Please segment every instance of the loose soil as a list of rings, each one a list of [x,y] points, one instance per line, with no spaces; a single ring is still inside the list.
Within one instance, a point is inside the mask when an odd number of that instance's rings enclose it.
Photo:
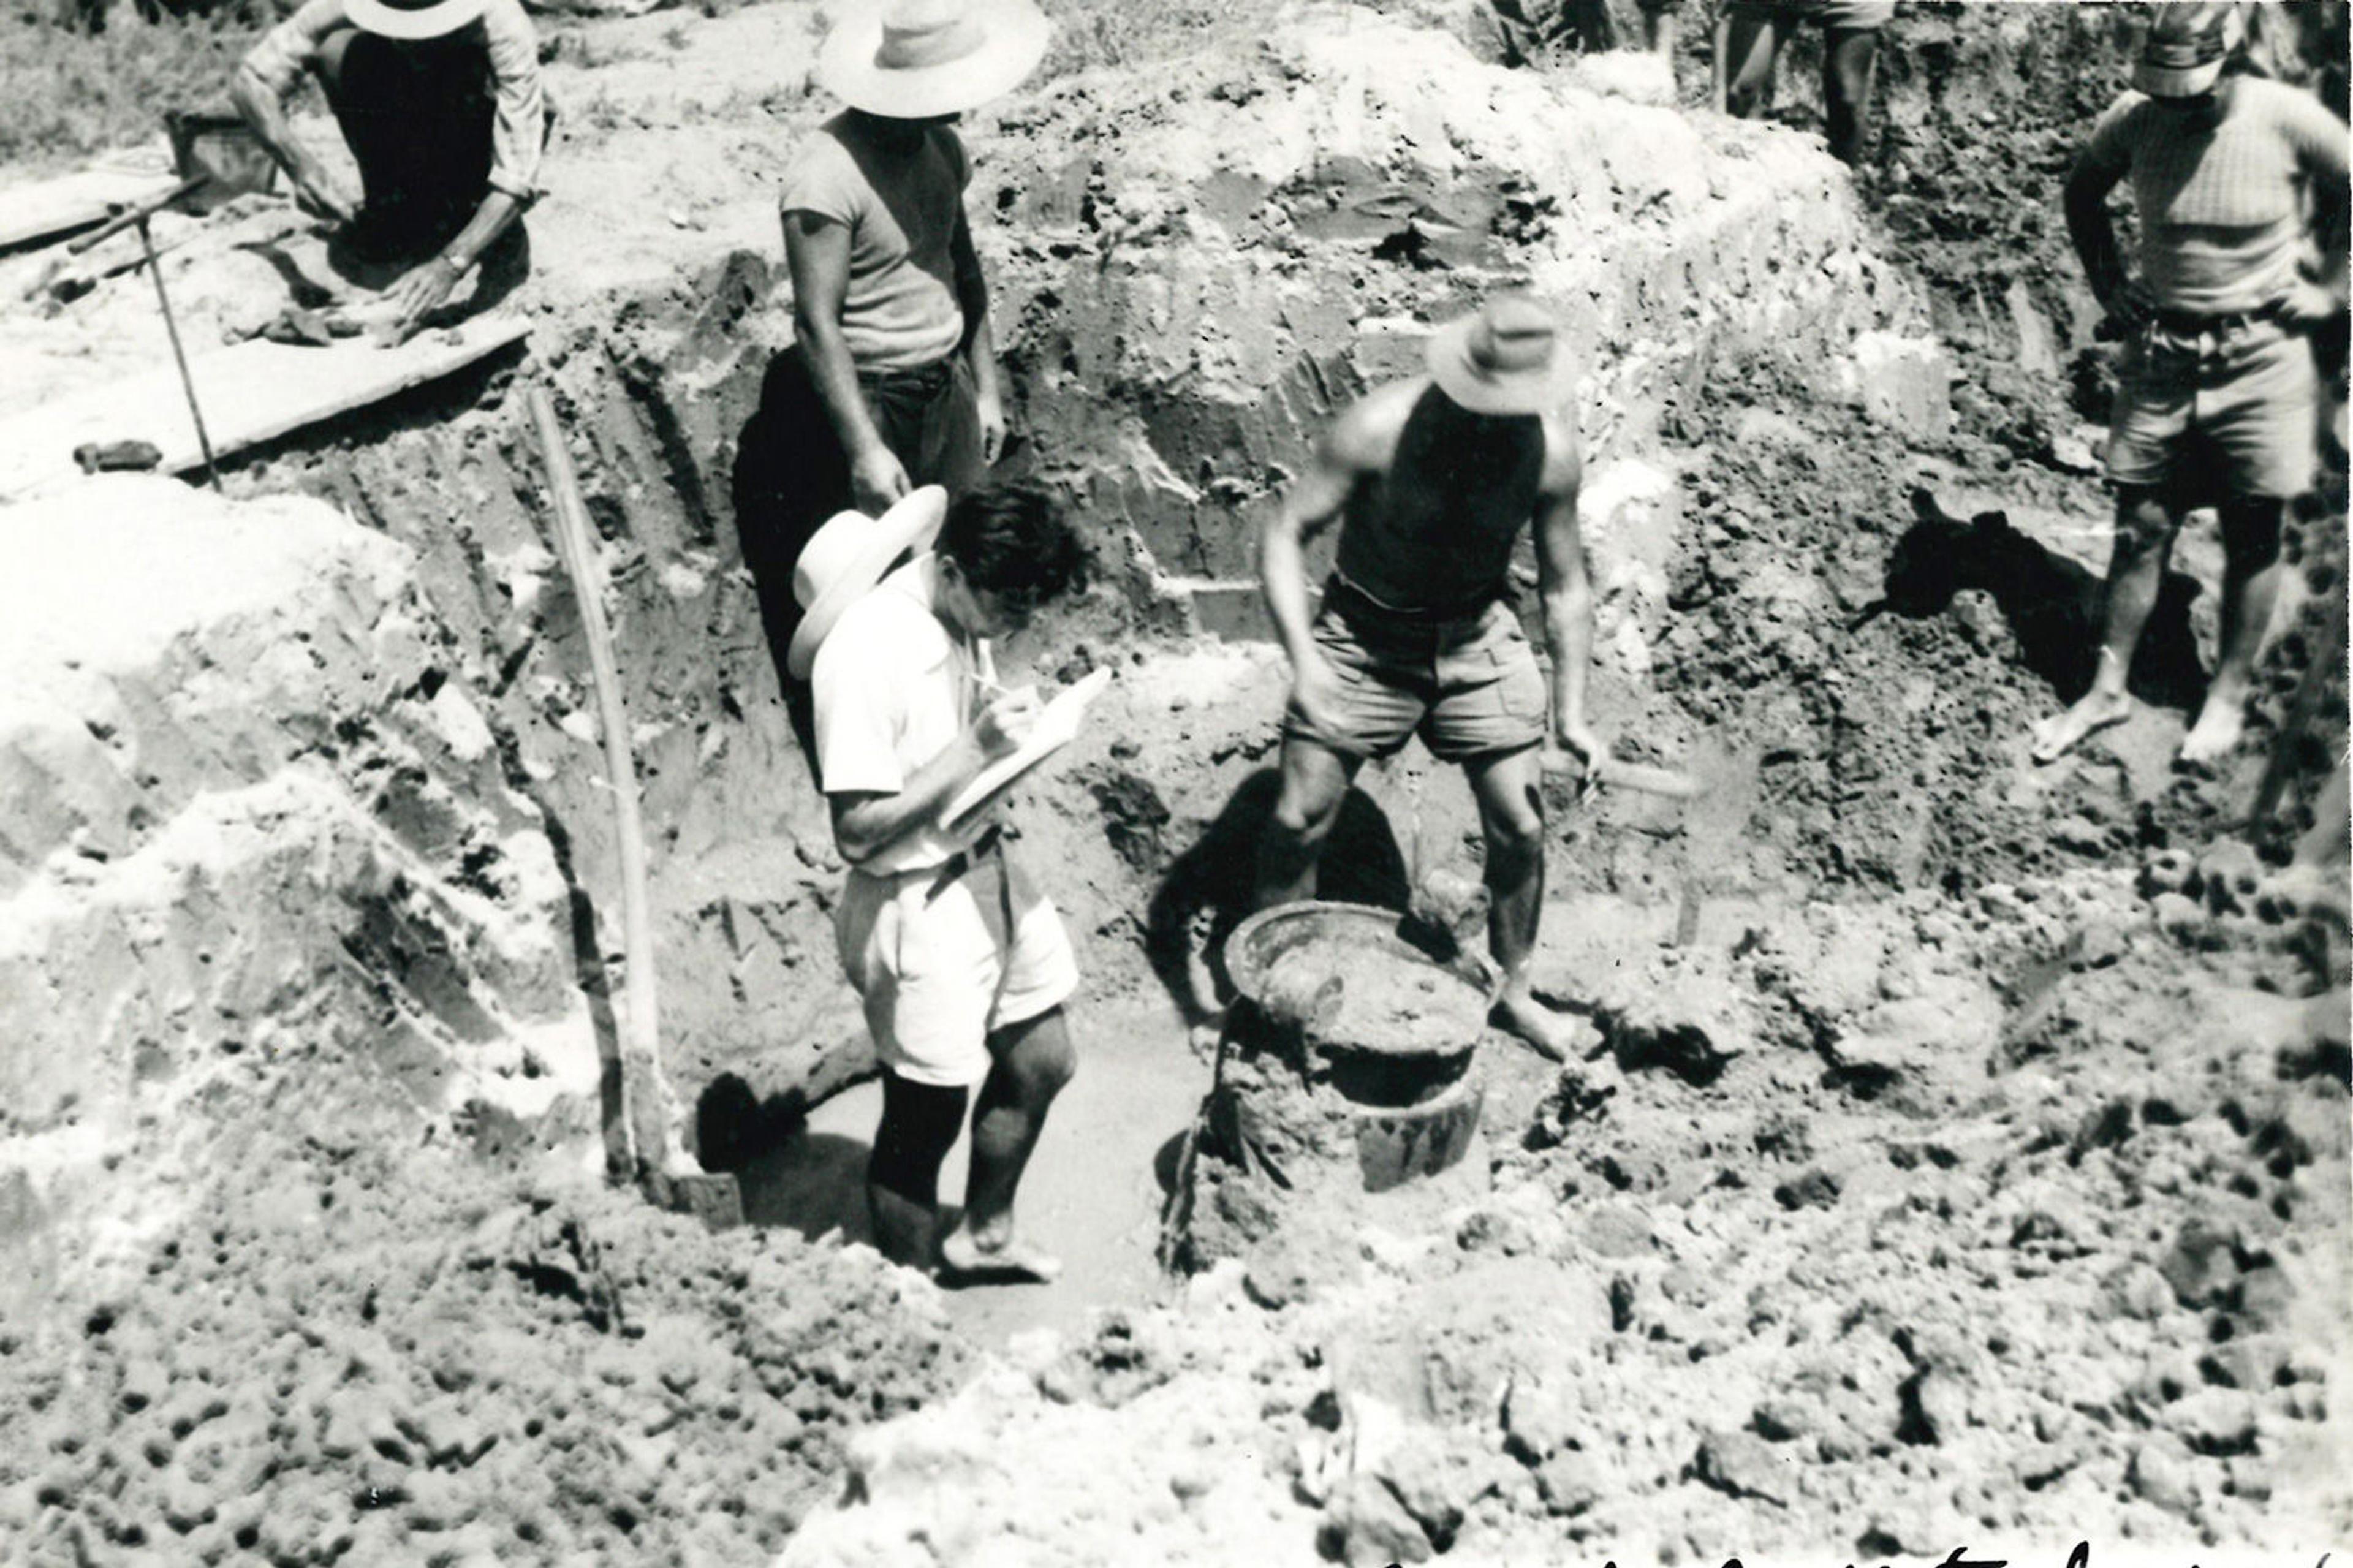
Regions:
[[[1309,997],[1334,978],[1342,984],[1336,1013],[1311,1031],[1323,1047],[1404,1057],[1467,1051],[1486,1026],[1486,999],[1477,987],[1428,962],[1413,959],[1394,949],[1340,937],[1319,937],[1286,950],[1270,968],[1267,983],[1271,994]]]

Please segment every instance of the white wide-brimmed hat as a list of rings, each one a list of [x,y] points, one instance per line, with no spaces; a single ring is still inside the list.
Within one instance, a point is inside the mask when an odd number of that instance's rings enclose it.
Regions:
[[[2191,3],[2160,6],[2134,67],[2133,85],[2143,93],[2164,98],[2195,97],[2211,90],[2218,79],[2228,55],[2243,38],[2243,23],[2235,4]]]
[[[1575,390],[1574,370],[1559,342],[1558,324],[1549,310],[1530,296],[1508,293],[1489,300],[1477,311],[1438,329],[1427,342],[1426,361],[1430,375],[1450,399],[1471,412],[1493,415],[1541,415],[1567,406]]]
[[[916,489],[875,520],[851,510],[838,513],[820,528],[803,549],[795,565],[794,594],[804,613],[787,649],[787,668],[797,679],[807,679],[819,647],[844,610],[876,586],[900,554],[929,550],[945,518],[949,500],[944,488],[934,485]]]
[[[818,84],[854,108],[885,118],[915,119],[961,112],[1003,95],[1028,77],[1043,58],[1051,30],[1049,19],[1031,0],[867,0],[836,25],[824,42],[815,73]]]
[[[415,41],[438,37],[452,33],[480,18],[487,9],[488,0],[344,0],[345,17],[356,27],[391,39]]]

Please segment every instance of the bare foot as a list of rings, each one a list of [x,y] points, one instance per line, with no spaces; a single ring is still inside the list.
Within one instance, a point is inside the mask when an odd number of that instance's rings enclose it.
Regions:
[[[2127,694],[2093,689],[2067,710],[2033,726],[2031,756],[2038,765],[2056,761],[2091,734],[2126,721],[2132,709]]]
[[[2244,728],[2243,696],[2210,691],[2198,719],[2183,741],[2178,758],[2181,763],[2192,765],[2209,764],[2223,758],[2238,744]]]
[[[962,1222],[940,1242],[940,1257],[947,1274],[973,1282],[999,1279],[1023,1279],[1050,1283],[1062,1271],[1060,1260],[1009,1234],[991,1244],[984,1241],[966,1222]]]
[[[1556,1014],[1535,1000],[1530,994],[1507,992],[1494,1003],[1490,1020],[1553,1062],[1569,1062],[1579,1032],[1575,1021]]]

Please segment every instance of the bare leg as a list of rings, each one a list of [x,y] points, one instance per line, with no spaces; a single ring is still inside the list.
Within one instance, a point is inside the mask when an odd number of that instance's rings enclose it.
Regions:
[[[1678,21],[1675,13],[1670,10],[1659,11],[1644,11],[1643,16],[1646,42],[1651,50],[1670,62],[1673,60],[1678,39]]]
[[[2255,665],[2271,624],[2280,576],[2279,546],[2284,501],[2270,497],[2232,498],[2220,510],[2226,555],[2217,667],[2198,719],[2183,742],[2179,755],[2184,763],[2201,763],[2221,759],[2237,744],[2243,731],[2244,709]]]
[[[1075,1072],[1075,1058],[1063,1010],[1058,1006],[1041,1015],[1001,1028],[988,1038],[994,1065],[981,1089],[974,1120],[965,1211],[960,1225],[940,1243],[941,1259],[951,1268],[963,1273],[1003,1272],[1049,1281],[1061,1271],[1058,1258],[1024,1244],[1017,1235],[1013,1213],[1016,1192],[1052,1102]]]
[[[1536,1001],[1532,994],[1530,970],[1542,910],[1545,838],[1539,751],[1534,747],[1467,763],[1465,768],[1480,814],[1485,842],[1484,880],[1490,895],[1490,943],[1505,980],[1495,1007],[1495,1021],[1550,1059],[1566,1060],[1575,1029]]]
[[[1349,787],[1363,762],[1314,741],[1290,734],[1284,738],[1281,758],[1281,788],[1272,816],[1261,840],[1253,903],[1258,909],[1314,898],[1319,859]]]
[[[967,1089],[916,1083],[886,1068],[882,1074],[884,1106],[868,1169],[867,1190],[876,1247],[895,1263],[927,1269],[934,1263],[938,1172],[962,1128],[969,1095]]]
[[[2122,721],[2131,711],[2126,685],[2130,666],[2147,619],[2155,606],[2172,542],[2180,522],[2180,511],[2148,487],[2122,487],[2118,493],[2115,535],[2105,592],[2105,627],[2093,687],[2068,710],[2035,726],[2031,756],[2037,763],[2052,763],[2094,731]]]
[[[1726,16],[1720,26],[1717,72],[1723,86],[1722,101],[1725,111],[1736,118],[1751,118],[1771,107],[1774,68],[1782,38],[1773,20],[1756,13],[1743,12]]]
[[[1828,143],[1832,155],[1851,167],[1859,165],[1867,134],[1880,38],[1878,29],[1827,29],[1824,40],[1822,84]]]

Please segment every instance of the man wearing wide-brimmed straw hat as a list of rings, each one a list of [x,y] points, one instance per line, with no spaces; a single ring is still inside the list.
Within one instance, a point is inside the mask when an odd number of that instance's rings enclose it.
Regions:
[[[961,113],[1004,94],[1035,68],[1047,47],[1048,22],[1029,0],[888,0],[849,12],[824,42],[816,71],[818,84],[849,106],[817,130],[785,176],[781,202],[797,342],[771,366],[738,460],[734,489],[744,554],[757,579],[772,646],[786,647],[797,617],[785,582],[800,547],[821,521],[847,507],[878,514],[915,486],[937,483],[957,497],[973,488],[1001,450],[1006,426],[983,279],[964,205],[971,163],[953,124]]]
[[[1037,486],[992,483],[950,503],[944,489],[923,486],[874,518],[847,511],[824,524],[800,556],[794,577],[803,616],[786,652],[790,670],[813,683],[818,763],[839,849],[851,868],[835,913],[839,957],[860,998],[882,1071],[883,1108],[867,1177],[877,1245],[898,1262],[969,1276],[1053,1277],[1056,1261],[1016,1233],[1013,1197],[1050,1105],[1076,1063],[1062,1005],[1078,985],[1078,969],[1058,914],[1005,848],[993,809],[951,822],[943,813],[990,763],[1019,748],[1039,710],[1032,692],[998,688],[990,641],[1015,635],[1038,607],[1082,584],[1085,560],[1074,529]],[[972,1152],[964,1218],[946,1237],[936,1237],[938,1174],[972,1109]]]
[[[2160,7],[2134,68],[2134,86],[2099,121],[2065,187],[2068,226],[2094,291],[2126,344],[2111,419],[2107,468],[2116,500],[2104,637],[2093,688],[2067,710],[2035,727],[2032,757],[2047,763],[2131,711],[2126,679],[2183,516],[2199,506],[2217,506],[2225,555],[2218,659],[2201,710],[2179,748],[2184,763],[2214,763],[2239,743],[2253,672],[2274,606],[2284,510],[2316,480],[2318,383],[2311,331],[2346,313],[2347,126],[2301,89],[2227,68],[2241,37],[2237,6],[2200,3]],[[2105,205],[2110,190],[2129,177],[2140,225],[2138,277],[2126,272]]]
[[[495,246],[502,261],[522,243],[517,219],[536,196],[548,115],[539,71],[536,32],[518,0],[308,0],[245,57],[231,90],[240,112],[289,174],[299,201],[316,215],[347,226],[342,237],[357,262],[396,269],[387,293],[399,335],[406,335],[450,298],[459,281]],[[284,104],[307,71],[318,79],[357,165],[363,192],[356,200],[291,130]]]
[[[1569,1029],[1532,994],[1529,972],[1542,906],[1544,837],[1540,785],[1548,713],[1557,743],[1589,764],[1602,754],[1585,711],[1593,616],[1576,513],[1581,470],[1571,365],[1551,313],[1530,297],[1505,294],[1430,336],[1426,374],[1380,387],[1340,415],[1261,533],[1261,573],[1270,613],[1294,669],[1281,756],[1281,792],[1261,853],[1257,900],[1262,906],[1313,895],[1319,855],[1358,768],[1419,734],[1434,757],[1463,765],[1482,818],[1493,952],[1505,975],[1495,1020],[1546,1055],[1564,1058]],[[1543,621],[1553,665],[1548,684],[1509,602],[1511,564],[1518,541],[1532,524]],[[1303,559],[1303,542],[1337,521],[1336,564],[1311,622]]]

